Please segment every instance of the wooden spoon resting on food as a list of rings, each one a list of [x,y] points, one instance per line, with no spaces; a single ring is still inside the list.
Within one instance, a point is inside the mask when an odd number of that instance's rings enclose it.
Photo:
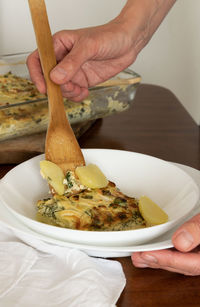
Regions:
[[[66,116],[61,90],[59,85],[52,82],[49,76],[50,72],[57,64],[53,46],[53,42],[44,0],[29,0],[29,5],[31,13],[39,54],[43,72],[47,87],[47,91],[49,108],[49,124],[46,137],[45,150],[45,159],[58,165],[63,171],[65,175],[68,170],[74,170],[77,166],[81,166],[85,165],[84,158],[76,138]]]

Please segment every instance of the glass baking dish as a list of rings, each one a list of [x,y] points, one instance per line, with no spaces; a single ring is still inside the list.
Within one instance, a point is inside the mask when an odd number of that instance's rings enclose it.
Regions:
[[[142,78],[138,74],[131,70],[127,69],[104,84],[90,89],[89,97],[81,102],[77,103],[64,99],[65,110],[71,125],[81,125],[112,114],[121,112],[129,108],[134,98],[138,86]],[[5,95],[0,92],[0,141],[33,134],[40,132],[46,131],[48,123],[48,101],[46,96],[38,93],[34,85],[30,81],[30,94],[27,99],[20,90],[10,98],[10,92]],[[24,78],[29,80],[29,75],[26,63],[27,53],[24,54],[12,55],[0,57],[0,75],[8,75],[9,72],[19,77]],[[123,84],[118,85],[114,83],[119,79]],[[21,78],[18,82],[24,82]],[[0,87],[3,81],[0,80]],[[16,91],[11,89],[12,93]],[[131,84],[128,83],[129,79]]]

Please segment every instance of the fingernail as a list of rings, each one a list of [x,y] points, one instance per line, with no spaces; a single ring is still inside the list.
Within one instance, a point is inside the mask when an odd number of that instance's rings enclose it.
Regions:
[[[151,263],[157,263],[158,262],[156,258],[152,255],[144,254],[141,255],[142,259],[144,259],[146,262]]]
[[[189,249],[192,245],[194,241],[193,242],[193,238],[191,234],[185,230],[182,231],[176,236],[174,240],[176,241],[176,245],[177,243],[181,248],[185,250]]]
[[[67,72],[62,68],[60,67],[56,67],[58,68],[53,69],[51,75],[51,76],[57,80],[57,81],[61,81],[67,76]]]

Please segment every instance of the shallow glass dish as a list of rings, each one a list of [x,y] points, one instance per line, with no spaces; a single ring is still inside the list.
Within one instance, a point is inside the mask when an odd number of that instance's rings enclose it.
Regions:
[[[131,70],[127,69],[112,79],[134,80],[134,84],[110,85],[109,84],[102,86],[91,88],[89,97],[81,102],[77,103],[64,99],[65,108],[70,124],[75,125],[90,121],[123,111],[129,108],[134,98],[137,88],[140,83],[141,79],[139,75]],[[34,98],[35,93],[28,99],[26,98],[19,92],[16,97],[11,99],[4,95],[0,92],[0,141],[41,132],[46,131],[48,123],[48,104],[46,96],[40,94],[38,99]],[[17,55],[0,57],[0,76],[10,72],[15,75],[23,78],[30,79],[26,65],[26,59],[29,54],[21,54]],[[2,84],[0,82],[0,90]]]
[[[34,231],[48,237],[64,242],[69,242],[79,244],[86,244],[98,246],[131,246],[146,243],[160,236],[170,230],[186,217],[195,207],[199,199],[199,189],[194,180],[184,171],[177,166],[171,163],[151,156],[127,151],[99,149],[84,149],[83,153],[87,164],[92,163],[97,164],[109,180],[113,181],[122,192],[129,196],[138,198],[143,195],[148,196],[160,206],[169,215],[169,221],[160,225],[134,230],[118,231],[90,231],[76,230],[58,227],[45,224],[36,221],[36,202],[40,199],[48,197],[49,193],[49,188],[46,181],[41,177],[39,165],[40,160],[44,159],[43,155],[38,156],[23,163],[12,169],[0,182],[0,200],[7,208],[16,219]]]

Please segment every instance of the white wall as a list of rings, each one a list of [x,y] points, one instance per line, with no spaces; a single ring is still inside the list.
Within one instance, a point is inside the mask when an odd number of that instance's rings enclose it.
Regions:
[[[72,29],[102,24],[108,21],[116,16],[126,2],[126,0],[71,0],[45,0],[46,4],[52,33],[64,29]],[[0,54],[16,53],[24,51],[30,51],[36,47],[35,39],[28,4],[28,0],[0,0]]]
[[[156,84],[169,88],[175,94],[198,124],[200,124],[200,21],[200,0],[177,0],[177,2],[155,34],[150,42],[139,55],[132,68],[142,76],[143,82],[147,83]],[[127,0],[72,0],[46,0],[47,7],[52,33],[64,28],[73,29],[88,26],[96,25],[104,23],[116,16]],[[0,54],[10,54],[33,50],[36,46],[28,5],[28,0],[0,0]]]
[[[143,82],[160,85],[168,88],[175,94],[197,123],[200,124],[200,0],[195,0],[191,1],[185,0],[178,0],[147,46],[143,50],[138,57],[136,61],[132,66],[133,69],[141,74],[143,78]]]

